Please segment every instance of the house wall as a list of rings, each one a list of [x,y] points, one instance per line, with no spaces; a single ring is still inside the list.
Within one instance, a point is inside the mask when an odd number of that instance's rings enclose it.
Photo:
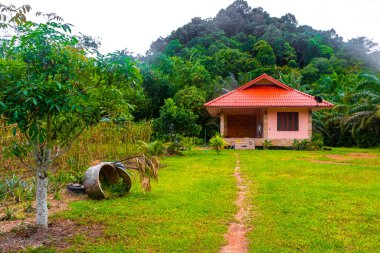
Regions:
[[[302,139],[306,139],[311,137],[311,113],[308,108],[268,108],[268,129],[267,134],[268,132],[267,138],[271,140],[274,139],[285,140]],[[299,131],[277,131],[277,112],[299,112]]]

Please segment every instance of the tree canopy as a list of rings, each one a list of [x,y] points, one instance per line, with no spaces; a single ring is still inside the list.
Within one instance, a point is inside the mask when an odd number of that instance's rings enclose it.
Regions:
[[[380,64],[380,51],[377,43],[365,37],[352,38],[346,42],[334,30],[320,31],[306,25],[299,26],[295,16],[289,13],[279,18],[273,17],[261,8],[251,8],[245,0],[237,0],[225,9],[220,10],[216,17],[207,19],[194,18],[187,24],[175,30],[166,38],[161,37],[152,43],[147,55],[140,58],[143,71],[146,99],[154,109],[146,114],[135,114],[137,118],[152,117],[159,117],[159,107],[163,105],[166,98],[173,97],[179,103],[177,92],[188,86],[194,86],[204,92],[206,101],[238,87],[260,75],[266,73],[293,87],[311,94],[321,96],[337,105],[337,108],[347,108],[341,117],[335,117],[336,110],[314,113],[315,130],[323,133],[328,145],[350,145],[371,146],[379,144],[379,125],[368,119],[372,124],[360,121],[362,131],[358,132],[358,125],[344,123],[351,117],[355,115],[356,107],[363,108],[371,101],[372,115],[377,115],[379,101],[372,94],[379,95],[378,91],[367,90],[366,96],[359,88],[364,76],[369,76],[373,79],[379,78]],[[372,143],[360,141],[367,132],[376,137]],[[355,100],[349,96],[357,91],[367,99]],[[197,122],[205,129],[208,116]],[[341,137],[331,138],[334,131]],[[191,109],[195,114],[197,109]]]

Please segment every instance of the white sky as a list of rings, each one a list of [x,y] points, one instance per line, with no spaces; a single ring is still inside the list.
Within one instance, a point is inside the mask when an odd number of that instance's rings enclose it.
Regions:
[[[132,52],[143,54],[149,49],[150,44],[160,36],[164,37],[170,34],[170,32],[187,23],[194,17],[199,17],[203,18],[214,17],[221,8],[226,8],[233,0],[115,0],[100,1],[96,0],[91,1],[77,0],[0,0],[4,4],[12,3],[17,6],[24,4],[30,4],[34,11],[54,12],[64,18],[65,22],[71,23],[82,33],[101,38],[102,46],[101,51],[105,53],[126,48]],[[346,40],[358,36],[366,36],[380,43],[380,0],[247,0],[251,7],[262,7],[272,16],[280,17],[289,12],[295,15],[300,25],[308,25],[320,30],[327,30],[333,28]]]

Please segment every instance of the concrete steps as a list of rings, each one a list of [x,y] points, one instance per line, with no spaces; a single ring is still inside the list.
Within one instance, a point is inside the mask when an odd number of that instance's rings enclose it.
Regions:
[[[254,150],[255,148],[255,143],[253,138],[242,138],[240,139],[236,139],[234,142],[234,147],[235,149],[244,150]]]

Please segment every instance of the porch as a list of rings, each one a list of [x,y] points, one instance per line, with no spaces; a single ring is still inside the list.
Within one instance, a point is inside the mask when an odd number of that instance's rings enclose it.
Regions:
[[[262,146],[263,139],[267,136],[267,113],[266,109],[262,108],[225,108],[220,114],[220,131],[223,136],[228,144],[236,148],[243,149],[253,149],[257,146]]]

